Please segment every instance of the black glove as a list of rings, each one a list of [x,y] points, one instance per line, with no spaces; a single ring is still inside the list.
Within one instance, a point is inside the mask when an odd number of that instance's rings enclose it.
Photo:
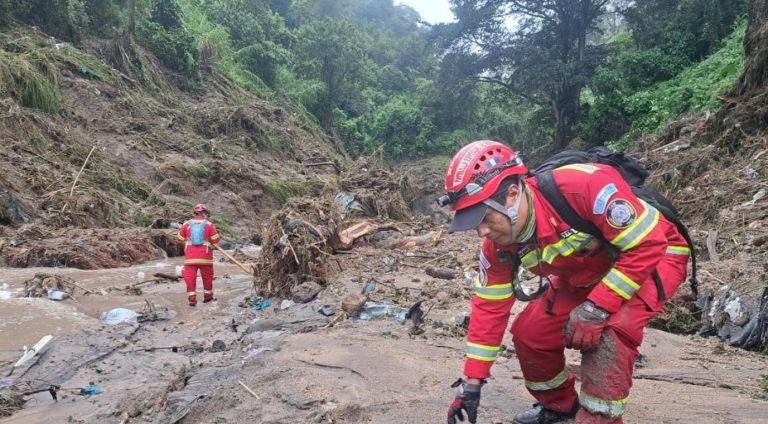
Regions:
[[[480,401],[482,384],[470,384],[459,378],[451,387],[457,388],[457,392],[455,398],[448,409],[447,418],[447,424],[456,424],[456,418],[463,423],[465,411],[470,424],[475,424],[477,421],[477,414]]]

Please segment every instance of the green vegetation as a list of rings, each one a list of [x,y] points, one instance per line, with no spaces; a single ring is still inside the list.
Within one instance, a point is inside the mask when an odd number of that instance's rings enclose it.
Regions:
[[[264,189],[274,198],[280,203],[282,204],[286,203],[289,198],[299,196],[307,195],[310,191],[310,185],[306,182],[299,182],[276,178],[268,178],[264,185]]]
[[[579,11],[570,10],[572,0],[497,2],[478,0],[454,2],[457,22],[425,27],[413,9],[383,0],[0,0],[0,27],[13,27],[15,21],[34,25],[58,39],[38,44],[0,32],[0,97],[10,96],[25,106],[56,113],[60,107],[59,80],[62,66],[78,77],[101,79],[121,85],[114,71],[76,49],[54,47],[59,40],[75,45],[96,37],[131,40],[152,52],[164,66],[182,75],[176,80],[184,90],[197,90],[217,74],[267,100],[288,99],[290,111],[310,118],[354,155],[380,151],[389,159],[411,158],[447,152],[473,139],[496,138],[529,153],[551,143],[562,146],[575,136],[590,145],[619,141],[625,145],[642,133],[654,131],[675,117],[717,108],[717,96],[732,85],[741,68],[746,0],[653,0],[638,2],[587,0]],[[142,56],[123,47],[113,65],[134,78],[158,88],[162,96],[167,85]],[[278,150],[285,141],[268,135],[265,142],[253,142],[254,148]],[[521,25],[512,29],[497,23],[503,14],[512,13]],[[128,24],[134,11],[135,32]]]

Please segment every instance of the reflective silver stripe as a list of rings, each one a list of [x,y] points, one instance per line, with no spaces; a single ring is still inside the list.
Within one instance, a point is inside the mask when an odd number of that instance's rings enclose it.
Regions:
[[[631,298],[640,287],[638,284],[616,269],[612,268],[607,275],[601,281],[622,297],[627,300]]]
[[[566,369],[564,369],[559,373],[555,377],[548,381],[540,382],[534,382],[526,380],[525,383],[526,387],[534,391],[541,391],[554,389],[560,386],[567,381],[568,373]]]
[[[496,358],[500,349],[500,346],[488,346],[467,342],[467,346],[466,357],[482,361],[489,362],[495,361]]]
[[[610,242],[622,251],[628,250],[632,248],[636,245],[651,232],[658,222],[659,218],[659,213],[656,209],[640,199],[640,202],[644,205],[645,210],[636,221],[619,234],[619,235]]]
[[[690,255],[690,248],[686,246],[668,246],[666,250],[666,253],[670,255],[680,255],[685,256]]]
[[[484,286],[476,279],[475,288],[475,294],[479,297],[488,300],[503,300],[511,298],[513,295],[513,289],[511,283],[492,285],[494,286]]]
[[[593,413],[597,413],[609,416],[615,418],[622,416],[625,413],[628,397],[620,400],[606,400],[591,396],[581,391],[579,395],[579,402],[582,407]]]

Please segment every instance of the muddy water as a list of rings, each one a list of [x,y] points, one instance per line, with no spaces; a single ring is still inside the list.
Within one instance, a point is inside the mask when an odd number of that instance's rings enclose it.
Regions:
[[[143,292],[142,296],[133,296],[114,291],[110,292],[109,288],[122,288],[152,278],[153,273],[175,274],[184,258],[172,258],[154,261],[126,268],[87,270],[68,268],[0,268],[0,362],[18,358],[23,346],[32,346],[42,337],[49,334],[55,336],[75,333],[85,329],[101,327],[100,316],[104,312],[117,307],[127,308],[141,311],[149,300],[155,307],[182,312],[189,308],[186,304],[186,289],[183,282],[152,283],[141,286]],[[36,273],[57,274],[73,280],[77,285],[95,293],[84,295],[77,289],[75,297],[61,301],[54,301],[47,298],[20,298],[25,281],[32,279]],[[219,300],[228,300],[230,286],[234,285],[241,289],[243,281],[249,280],[238,267],[226,263],[216,262],[214,289]],[[202,292],[202,283],[198,280],[198,292]]]

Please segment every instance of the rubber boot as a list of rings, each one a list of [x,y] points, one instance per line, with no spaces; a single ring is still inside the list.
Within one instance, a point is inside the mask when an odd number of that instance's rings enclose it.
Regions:
[[[548,409],[537,403],[533,405],[533,407],[517,414],[513,419],[513,424],[546,424],[562,422],[576,417],[576,414],[579,408],[578,401],[570,412],[561,412]]]
[[[194,307],[196,306],[197,302],[196,295],[194,294],[190,294],[192,295],[188,295],[188,300],[189,306]]]
[[[217,300],[213,295],[213,294],[212,290],[211,292],[205,291],[204,294],[204,298],[203,303],[209,303],[209,302]]]

